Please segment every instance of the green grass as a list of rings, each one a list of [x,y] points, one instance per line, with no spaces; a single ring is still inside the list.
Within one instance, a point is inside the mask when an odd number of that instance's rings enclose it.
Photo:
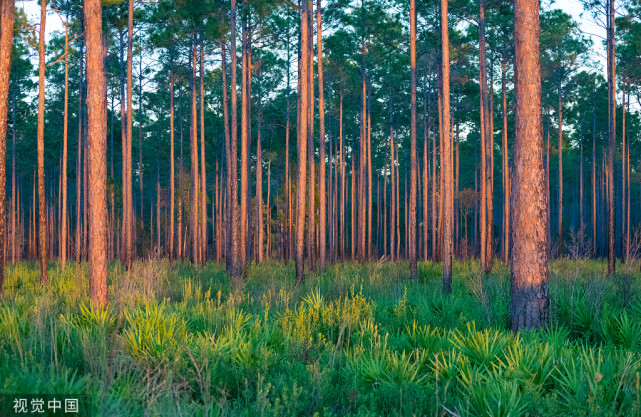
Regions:
[[[560,259],[550,264],[550,325],[544,331],[513,336],[509,330],[509,269],[498,263],[492,275],[483,279],[477,262],[461,262],[454,265],[453,294],[443,296],[440,264],[419,263],[420,281],[408,281],[407,265],[379,263],[333,265],[320,275],[309,275],[304,286],[294,287],[294,267],[271,262],[249,268],[246,281],[233,285],[220,265],[211,263],[203,268],[157,260],[136,262],[129,274],[116,262],[109,269],[110,306],[105,310],[92,309],[88,300],[87,266],[71,266],[63,272],[56,263],[49,264],[50,285],[41,287],[36,263],[26,262],[6,268],[5,292],[0,301],[0,393],[90,394],[93,416],[366,416],[371,415],[444,416],[641,416],[641,278],[638,265],[620,266],[621,273],[608,279],[604,261]]]

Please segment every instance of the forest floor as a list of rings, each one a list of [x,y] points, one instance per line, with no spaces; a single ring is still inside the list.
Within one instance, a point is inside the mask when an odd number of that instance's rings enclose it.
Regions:
[[[366,416],[370,415],[489,416],[555,416],[560,415],[641,416],[641,277],[638,264],[619,266],[619,274],[608,278],[604,261],[562,259],[550,263],[550,326],[542,332],[513,336],[509,329],[510,270],[497,262],[492,275],[483,278],[477,262],[455,262],[453,294],[441,294],[441,264],[419,263],[420,280],[408,281],[407,263],[344,264],[330,267],[322,274],[308,276],[305,285],[294,287],[294,266],[269,262],[249,267],[246,280],[231,283],[221,265],[211,263],[201,268],[160,260],[137,261],[127,274],[117,262],[110,265],[109,278],[110,305],[106,311],[89,308],[87,265],[60,270],[59,264],[49,264],[49,285],[40,286],[38,265],[27,261],[7,268],[6,290],[0,301],[0,394],[58,394],[85,395],[93,416]]]

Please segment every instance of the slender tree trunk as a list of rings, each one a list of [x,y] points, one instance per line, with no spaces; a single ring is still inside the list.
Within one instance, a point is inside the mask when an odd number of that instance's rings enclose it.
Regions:
[[[341,173],[341,188],[340,195],[341,193],[340,212],[340,248],[341,258],[344,259],[345,255],[345,243],[346,219],[345,215],[346,183],[345,173],[346,169],[345,156],[343,142],[343,98],[342,75],[342,69],[341,71],[341,85],[339,109],[339,142],[340,162],[339,162]]]
[[[621,190],[622,188],[621,199],[621,251],[623,259],[627,262],[626,245],[625,241],[626,233],[626,212],[625,208],[626,196],[626,133],[625,124],[626,120],[625,101],[625,84],[622,85],[622,120],[621,124],[622,132],[622,173]]]
[[[516,107],[516,130],[514,150],[514,186],[512,190],[512,240],[511,299],[511,323],[512,331],[541,328],[547,323],[549,314],[547,255],[545,176],[543,165],[542,138],[539,33],[539,3],[535,0],[515,0],[515,12],[514,23],[516,63],[515,73]]]
[[[90,177],[88,181],[89,189],[89,216],[90,248],[88,253],[89,263],[90,286],[89,291],[92,304],[99,306],[104,306],[108,303],[106,241],[107,229],[106,221],[107,217],[106,186],[107,171],[106,166],[106,134],[107,130],[106,93],[106,80],[104,74],[104,68],[102,50],[102,17],[101,4],[99,0],[84,0],[84,12],[86,29],[85,33],[87,45],[87,84],[88,90],[87,99],[88,121],[88,158],[89,166],[88,173]]]
[[[139,85],[139,95],[138,124],[139,122],[138,131],[138,171],[140,203],[141,246],[141,254],[143,253],[144,233],[144,204],[143,183],[144,181],[142,157],[142,142],[143,134],[142,127],[143,107],[142,84],[143,71],[142,66],[143,55],[141,50],[139,64],[139,75],[138,79]],[[153,243],[153,238],[150,241],[150,250],[152,249]],[[134,222],[134,233],[136,233],[135,224]],[[150,200],[150,205],[154,205],[151,202]]]
[[[610,182],[607,190],[608,222],[608,274],[612,276],[615,272],[614,224],[615,207],[614,184],[614,167],[616,132],[616,95],[615,62],[615,46],[614,42],[615,24],[615,13],[614,0],[608,0],[608,23],[607,38],[608,52],[607,57],[608,95],[608,109],[609,107],[608,133],[607,173]]]
[[[67,148],[68,122],[68,86],[69,58],[68,54],[69,44],[69,23],[67,14],[65,22],[65,56],[64,60],[65,66],[65,79],[64,108],[63,135],[62,163],[61,168],[61,189],[62,199],[60,204],[61,208],[60,213],[60,250],[61,268],[64,270],[66,266],[66,239],[67,235],[66,231],[67,225]]]
[[[170,191],[169,238],[169,256],[172,261],[174,258],[174,239],[175,226],[174,222],[175,216],[175,155],[174,132],[174,85],[173,62],[173,58],[170,64],[169,83],[170,105],[170,174],[169,183]],[[224,67],[224,59],[223,61],[223,69]]]
[[[326,174],[325,135],[325,117],[324,92],[323,71],[322,32],[321,9],[321,0],[317,0],[316,16],[317,22],[317,29],[318,77],[319,113],[319,145],[320,149],[319,172],[319,195],[320,199],[319,216],[319,236],[320,240],[319,247],[319,267],[322,271],[325,267],[326,257],[326,193],[325,178]]]
[[[184,177],[183,162],[183,112],[182,89],[179,87],[179,124],[180,144],[179,167],[179,190],[177,222],[177,258],[182,260],[184,256],[183,227],[183,204],[184,186],[183,181]]]
[[[481,227],[481,256],[482,266],[484,273],[488,274],[492,271],[493,255],[493,206],[492,183],[493,171],[492,173],[493,162],[493,133],[491,129],[491,114],[488,102],[487,79],[487,65],[486,50],[485,27],[485,0],[481,0],[480,5],[479,32],[479,48],[481,95],[481,119],[482,141],[483,150],[481,156],[483,164],[482,186]]]
[[[256,233],[256,248],[257,248],[255,256],[257,265],[263,261],[264,248],[264,232],[263,215],[262,164],[261,136],[262,132],[262,113],[261,92],[259,90],[257,108],[257,135],[256,166],[256,219],[257,228]]]
[[[308,106],[305,110],[308,112],[307,119],[307,133],[308,141],[307,145],[308,175],[308,198],[307,203],[308,211],[307,216],[308,221],[307,232],[308,238],[307,242],[309,267],[312,272],[316,269],[315,261],[316,253],[316,236],[315,232],[316,228],[315,215],[315,176],[314,143],[314,79],[313,75],[314,71],[313,52],[313,3],[311,0],[308,5],[308,17],[304,24],[308,26],[307,36],[308,36],[307,44],[308,50],[307,54],[308,64]]]
[[[367,144],[367,193],[368,191],[367,200],[367,231],[368,229],[367,237],[367,252],[366,257],[369,259],[372,255],[372,243],[374,239],[372,228],[372,217],[373,207],[372,194],[373,190],[372,171],[371,137],[371,88],[370,86],[369,98],[367,102]]]
[[[395,153],[394,134],[392,122],[391,103],[390,101],[390,155],[391,177],[391,184],[390,188],[391,192],[390,219],[390,257],[393,262],[395,259],[395,248],[396,210],[396,196],[395,192],[396,186],[395,187],[396,182],[395,175],[396,171],[395,166]],[[390,100],[391,98],[391,92],[390,94]]]
[[[596,255],[597,247],[597,207],[596,203],[597,199],[596,194],[596,101],[593,97],[593,123],[592,152],[592,218],[592,226],[593,248]]]
[[[355,160],[355,156],[352,150],[351,161],[351,260],[354,261],[356,256],[356,181]]]
[[[307,119],[308,115],[308,101],[309,95],[307,90],[309,77],[308,72],[309,61],[308,32],[308,2],[304,0],[301,4],[301,41],[299,63],[300,72],[299,83],[298,112],[299,116],[299,129],[297,129],[297,144],[298,148],[297,157],[298,159],[297,174],[296,229],[295,259],[296,277],[296,284],[299,285],[303,283],[304,279],[304,242],[305,220],[305,193],[307,160],[308,123]]]
[[[410,150],[410,188],[408,229],[406,232],[408,236],[409,267],[410,279],[414,280],[418,280],[416,244],[417,191],[418,162],[417,158],[416,119],[416,11],[415,0],[410,0],[410,49],[411,107],[411,116],[410,135],[411,139]],[[441,15],[441,22],[445,29],[442,31],[443,41],[443,58],[448,57],[447,11],[447,0],[441,0],[441,7],[445,7],[445,11]],[[449,105],[449,83],[447,89],[448,95],[447,99]],[[448,65],[443,67],[448,69],[448,77],[449,75],[449,61]],[[449,106],[448,108],[448,122],[449,124]]]
[[[202,224],[201,229],[201,241],[202,253],[201,262],[204,266],[207,262],[208,253],[207,226],[207,192],[206,169],[205,146],[205,112],[204,89],[204,78],[205,74],[204,69],[204,50],[203,41],[201,38],[200,53],[200,140],[201,186],[201,220]]]
[[[508,145],[507,141],[508,137],[507,110],[507,87],[506,66],[506,62],[502,62],[502,87],[503,109],[502,147],[503,177],[503,197],[504,201],[503,214],[503,257],[506,264],[509,262],[510,235],[510,179],[508,157]]]
[[[2,0],[0,3],[0,161],[3,161],[0,165],[0,199],[0,253],[3,253],[6,245],[5,230],[5,191],[6,175],[5,171],[7,123],[8,101],[10,82],[11,60],[13,40],[14,22],[14,0]],[[0,296],[3,290],[5,258],[0,256]],[[12,236],[15,236],[15,205],[13,205],[12,222]],[[14,148],[15,144],[15,92],[14,94],[13,118],[14,140]],[[12,179],[12,200],[15,201],[15,181]],[[15,263],[15,240],[13,237],[13,260]],[[42,68],[42,76],[44,76],[44,68]],[[46,281],[46,268],[45,270],[45,283]]]
[[[249,73],[251,70],[248,66],[248,25],[246,11],[248,9],[247,0],[243,0],[243,4],[244,16],[242,20],[242,56],[241,116],[241,166],[240,217],[240,239],[239,258],[240,266],[244,271],[247,260],[248,228],[248,202],[247,198],[249,186],[249,179],[247,175],[249,163],[248,129],[249,101],[249,89],[248,85]]]
[[[197,105],[196,78],[196,69],[198,56],[195,36],[194,34],[191,44],[191,71],[189,83],[191,99],[190,130],[190,146],[191,168],[190,205],[190,222],[191,244],[191,261],[195,266],[199,261],[199,221],[198,217],[199,209],[199,191],[200,185],[199,176],[197,122],[198,124]]]
[[[271,180],[271,159],[269,159],[268,162],[267,190],[267,205],[266,203],[267,211],[267,243],[266,254],[266,258],[268,261],[270,257],[271,247],[271,209],[270,202]]]
[[[13,93],[12,124],[12,183],[11,181],[12,196],[12,263],[15,264],[17,259],[21,258],[21,251],[17,250],[16,247],[17,242],[16,237],[17,233],[16,228],[19,224],[17,225],[16,220],[20,223],[19,212],[20,207],[19,200],[19,195],[16,195],[17,188],[16,187],[16,127],[17,119],[16,115],[17,105],[17,93],[18,85],[16,84]],[[4,267],[0,276],[3,277]],[[0,143],[5,142],[0,137]],[[6,129],[5,131],[5,141],[6,139]],[[8,17],[9,19],[13,19],[13,17]],[[0,284],[0,293],[2,288]]]
[[[45,38],[46,8],[46,0],[41,0],[41,15],[39,41],[39,81],[38,118],[37,143],[38,198],[39,208],[39,249],[40,271],[40,279],[42,284],[47,284],[48,280],[47,271],[47,228],[45,190],[44,153],[44,122],[45,100]],[[0,213],[2,217],[4,224],[4,213]]]
[[[287,66],[286,71],[287,86],[286,91],[286,120],[285,143],[285,197],[286,199],[284,237],[285,241],[283,247],[285,265],[289,264],[289,260],[291,253],[291,246],[292,238],[291,234],[292,218],[291,178],[290,173],[290,162],[289,158],[290,150],[290,65],[290,43],[288,37],[286,45]]]
[[[133,210],[132,175],[132,144],[133,130],[132,79],[133,55],[133,0],[129,0],[128,25],[127,73],[127,119],[126,150],[122,152],[126,153],[126,183],[123,191],[126,195],[126,205],[124,206],[127,213],[125,224],[125,263],[127,270],[131,269],[133,254],[133,229],[134,225]]]
[[[443,132],[443,143],[444,147],[443,151],[444,159],[442,160],[443,172],[443,200],[445,205],[442,212],[444,217],[443,221],[444,225],[443,230],[443,284],[444,292],[451,293],[453,245],[452,239],[453,231],[453,182],[452,159],[452,144],[450,136],[450,104],[449,71],[449,48],[448,7],[447,0],[441,0],[441,24],[442,46],[442,80],[443,112],[441,129]]]
[[[562,100],[562,95],[561,80],[559,79],[557,84],[558,100],[558,117],[559,121],[558,142],[558,236],[557,240],[558,246],[558,255],[562,257],[564,244],[563,237],[563,221],[562,223],[563,215],[563,163],[562,159],[563,141],[563,123]]]

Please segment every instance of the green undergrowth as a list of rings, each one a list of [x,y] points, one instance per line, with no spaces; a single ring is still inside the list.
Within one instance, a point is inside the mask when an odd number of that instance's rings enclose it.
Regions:
[[[186,263],[151,260],[136,262],[129,273],[116,263],[109,266],[109,309],[97,311],[88,303],[88,265],[70,265],[64,271],[55,263],[49,264],[49,285],[41,286],[37,264],[29,262],[7,267],[4,293],[0,301],[0,393],[89,394],[94,416],[366,416],[373,415],[424,416],[641,416],[641,278],[638,265],[620,266],[620,274],[608,278],[604,261],[560,259],[550,264],[550,325],[542,332],[513,335],[509,329],[510,270],[498,263],[490,276],[482,277],[477,261],[457,262],[454,266],[453,293],[442,295],[441,264],[419,263],[420,280],[408,281],[407,263],[340,264],[316,275],[308,275],[305,285],[294,287],[294,266],[273,262],[250,266],[243,282],[231,283],[221,265],[213,263],[197,269]]]

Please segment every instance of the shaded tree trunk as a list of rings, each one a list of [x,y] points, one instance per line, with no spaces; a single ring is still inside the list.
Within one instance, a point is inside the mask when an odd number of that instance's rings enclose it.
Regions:
[[[5,168],[7,123],[8,103],[10,80],[12,47],[13,43],[14,19],[14,0],[2,0],[0,3],[0,159],[3,163],[0,166],[0,200],[0,253],[4,253],[6,243],[5,232],[5,187],[6,177]],[[2,294],[4,281],[4,269],[5,259],[3,255],[0,259],[0,295]],[[15,92],[14,94],[13,117],[13,123],[14,137],[13,141],[15,150],[15,126],[16,120],[15,113],[16,109],[15,104]],[[15,203],[15,168],[14,168],[12,180],[12,199]],[[15,236],[15,204],[13,204],[12,223],[12,236]],[[15,237],[12,238],[13,248],[13,262],[15,262]],[[15,167],[15,156],[14,159],[13,157]]]
[[[200,153],[201,175],[201,238],[200,240],[202,251],[200,262],[204,265],[206,264],[208,255],[207,222],[207,192],[206,169],[205,146],[205,112],[204,89],[204,78],[205,74],[204,69],[204,50],[203,41],[201,38],[200,53]]]
[[[608,275],[613,275],[615,271],[614,223],[615,208],[614,183],[614,166],[616,134],[616,101],[615,56],[614,32],[615,30],[615,13],[614,0],[608,0],[607,21],[607,44],[608,48],[607,61],[608,93],[608,141],[607,164],[607,172],[609,180],[609,185],[607,189],[608,231]]]

